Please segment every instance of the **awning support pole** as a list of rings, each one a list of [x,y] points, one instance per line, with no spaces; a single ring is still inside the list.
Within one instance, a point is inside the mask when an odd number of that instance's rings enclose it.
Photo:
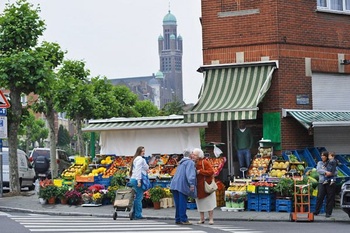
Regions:
[[[91,132],[90,139],[90,149],[91,159],[94,159],[95,157],[95,132]]]
[[[232,145],[232,136],[233,138],[232,131],[232,121],[227,121],[227,125],[226,123],[227,129],[227,149],[228,157],[227,155],[228,161],[228,172],[230,176],[234,175],[234,168],[232,163],[233,163]]]

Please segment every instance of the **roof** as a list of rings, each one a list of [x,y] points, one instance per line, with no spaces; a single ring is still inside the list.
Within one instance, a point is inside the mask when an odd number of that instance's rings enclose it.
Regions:
[[[291,116],[295,118],[299,122],[307,129],[314,127],[321,126],[325,127],[330,126],[350,126],[350,111],[342,110],[311,110],[289,109],[282,109],[282,116],[284,117]]]
[[[207,127],[207,123],[184,123],[184,116],[174,115],[169,116],[148,117],[130,118],[115,118],[96,120],[90,120],[88,126],[82,129],[83,131],[88,132],[100,131],[117,130],[135,130],[148,129],[152,129],[183,128],[202,128]]]
[[[198,102],[190,111],[184,112],[185,122],[202,122],[219,121],[252,119],[256,119],[258,105],[262,100],[269,88],[274,70],[278,67],[277,61],[270,61],[268,62],[247,63],[233,64],[223,64],[206,66],[202,66],[199,70],[204,73],[205,78]]]
[[[163,19],[163,24],[176,24],[177,21],[175,16],[172,14],[171,13],[169,9],[167,16],[166,14]]]

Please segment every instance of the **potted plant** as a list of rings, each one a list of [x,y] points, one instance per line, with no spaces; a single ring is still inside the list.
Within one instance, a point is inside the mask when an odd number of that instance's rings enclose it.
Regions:
[[[52,185],[46,185],[48,186],[41,187],[39,193],[39,198],[42,198],[46,200],[50,204],[54,204],[57,196],[57,192],[58,188],[56,186]]]
[[[82,194],[79,191],[75,190],[70,190],[65,193],[65,197],[67,198],[67,202],[71,205],[75,205],[80,203],[81,202],[81,198]]]
[[[62,205],[63,204],[67,204],[67,200],[65,196],[65,194],[68,190],[69,192],[69,187],[67,186],[63,186],[65,185],[62,186],[57,188],[57,198],[60,199]]]
[[[154,187],[149,190],[150,198],[152,201],[154,205],[155,210],[156,209],[160,209],[160,198],[161,200],[164,196],[165,198],[165,192],[163,188],[159,186],[155,186],[157,187]]]

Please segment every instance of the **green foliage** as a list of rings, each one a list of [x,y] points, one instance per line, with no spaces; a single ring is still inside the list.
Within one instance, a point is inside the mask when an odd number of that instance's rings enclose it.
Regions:
[[[137,117],[138,115],[137,111],[134,108],[135,103],[136,105],[137,99],[137,95],[132,92],[129,88],[123,85],[118,85],[114,87],[114,96],[115,94],[117,100],[120,104],[120,107],[117,112],[117,116],[115,117]]]
[[[49,186],[42,187],[40,188],[39,193],[39,197],[47,200],[48,199],[52,197],[57,197],[58,192],[58,188],[56,186],[52,185],[47,185]]]
[[[111,186],[125,186],[126,184],[125,178],[125,174],[116,174],[112,176],[111,182]]]
[[[147,100],[142,100],[144,101],[137,101],[135,104],[135,111],[139,113],[141,117],[150,117],[157,116],[159,115],[159,111],[158,109],[151,101]]]
[[[58,146],[62,147],[66,146],[70,144],[70,136],[68,130],[66,129],[61,125],[60,125],[58,130],[57,143]]]
[[[294,183],[293,179],[289,178],[281,178],[275,187],[274,186],[274,191],[280,195],[280,196],[291,197],[293,195],[294,191]]]
[[[39,14],[40,10],[39,7],[35,8],[28,1],[24,0],[17,0],[17,2],[12,4],[7,3],[2,16],[0,14],[0,51],[10,52],[11,54],[15,50],[20,51],[27,50],[37,45],[37,41],[39,37],[44,33],[45,27],[44,21],[40,19]]]
[[[159,186],[155,186],[157,187],[154,187],[149,190],[150,198],[152,201],[153,202],[159,202],[160,200],[161,199],[165,197],[166,195],[165,190],[161,187]]]
[[[94,119],[105,118],[109,118],[117,116],[119,110],[121,106],[121,103],[119,102],[114,94],[114,86],[108,81],[106,77],[103,78],[97,77],[91,79],[91,85],[93,85],[93,91],[94,97],[96,97],[99,103],[95,106],[94,113]]]
[[[161,111],[163,116],[164,114],[165,116],[169,115],[174,115],[172,114],[179,115],[183,115],[183,111],[184,103],[175,99],[175,101],[165,104]]]
[[[56,194],[57,198],[65,198],[65,195],[68,190],[69,192],[69,187],[65,185],[62,186],[57,188],[57,192]]]

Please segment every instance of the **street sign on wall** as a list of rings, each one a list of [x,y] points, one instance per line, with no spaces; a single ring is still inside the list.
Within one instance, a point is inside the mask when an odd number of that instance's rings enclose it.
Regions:
[[[7,117],[5,116],[0,116],[0,138],[2,139],[6,139],[8,137],[7,132]]]

